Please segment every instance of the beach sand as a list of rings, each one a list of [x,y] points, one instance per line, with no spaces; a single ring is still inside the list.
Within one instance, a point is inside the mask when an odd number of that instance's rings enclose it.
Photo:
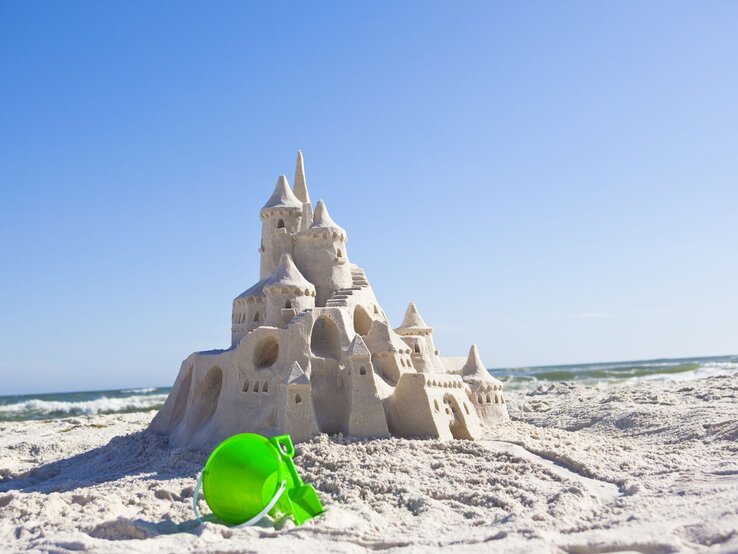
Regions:
[[[165,438],[143,432],[154,412],[119,415],[103,415],[44,421],[0,423],[0,551],[81,552],[358,552],[368,550],[510,552],[602,553],[623,551],[655,553],[699,551],[738,552],[738,375],[683,382],[645,382],[594,389],[568,383],[541,385],[532,390],[505,392],[513,421],[482,442],[409,440],[358,441],[323,435],[298,446],[296,464],[304,480],[316,487],[327,513],[297,528],[289,521],[239,530],[194,520],[191,505],[194,478],[207,457],[208,449],[168,449]]]

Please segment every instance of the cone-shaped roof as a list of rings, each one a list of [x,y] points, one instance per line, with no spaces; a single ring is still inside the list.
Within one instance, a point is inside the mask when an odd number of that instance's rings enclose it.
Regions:
[[[309,379],[297,361],[294,361],[285,377],[282,382],[283,384],[290,385],[294,384],[297,385],[306,385],[310,383]]]
[[[309,194],[307,188],[302,151],[298,150],[297,157],[294,180],[294,194],[301,202],[306,203],[310,202]]]
[[[286,178],[284,175],[280,175],[278,179],[273,193],[262,209],[282,207],[302,207],[302,203],[295,195],[290,188]]]
[[[356,334],[354,338],[350,344],[346,355],[349,357],[366,357],[370,356],[370,352],[360,334]]]
[[[294,263],[292,257],[289,253],[283,253],[280,258],[279,262],[273,274],[268,278],[268,282],[264,284],[264,288],[280,286],[294,286],[302,289],[306,288],[311,290],[315,290],[314,285],[307,280],[301,273]]]
[[[461,371],[462,378],[466,381],[487,381],[499,383],[501,384],[501,382],[490,375],[483,363],[478,352],[477,347],[474,343],[470,349],[466,362],[462,368]]]
[[[341,227],[333,221],[329,213],[325,204],[322,200],[319,200],[316,206],[311,227],[312,229],[317,228],[331,228],[343,231]]]
[[[408,306],[401,324],[396,330],[399,334],[413,334],[413,332],[426,331],[432,330],[423,319],[419,313],[415,305],[411,302]]]

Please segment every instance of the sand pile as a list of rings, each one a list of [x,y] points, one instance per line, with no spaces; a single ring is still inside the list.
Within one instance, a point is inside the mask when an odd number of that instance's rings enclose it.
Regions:
[[[324,435],[298,446],[297,466],[303,477],[316,488],[328,512],[298,528],[288,522],[240,530],[194,521],[190,504],[194,478],[207,457],[208,449],[169,449],[164,438],[143,432],[153,413],[85,417],[60,420],[0,424],[0,551],[187,552],[355,551],[402,548],[403,552],[425,552],[434,547],[446,550],[566,552],[614,552],[738,551],[738,377],[719,377],[684,383],[652,382],[595,389],[563,383],[507,394],[513,422],[486,442],[397,440],[359,441]]]

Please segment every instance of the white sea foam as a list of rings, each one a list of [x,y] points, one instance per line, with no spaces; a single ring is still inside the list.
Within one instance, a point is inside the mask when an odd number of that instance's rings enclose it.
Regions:
[[[147,394],[157,390],[157,388],[153,387],[149,387],[147,388],[142,388],[124,389],[120,391],[123,393]]]
[[[738,371],[738,362],[724,361],[726,362],[707,362],[692,370],[679,373],[658,373],[636,378],[633,380],[646,381],[687,381],[710,377],[735,375]]]
[[[162,404],[166,398],[167,394],[156,394],[158,395],[132,396],[116,398],[101,397],[93,400],[77,401],[52,401],[36,399],[32,399],[12,404],[0,406],[0,415],[21,414],[34,414],[38,415],[51,414],[86,415],[91,415],[103,412],[114,412],[152,409]]]

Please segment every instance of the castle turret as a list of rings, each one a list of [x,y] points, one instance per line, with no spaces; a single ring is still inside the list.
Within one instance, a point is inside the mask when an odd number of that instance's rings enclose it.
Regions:
[[[269,277],[263,287],[266,299],[266,318],[264,324],[268,326],[282,327],[301,311],[315,307],[316,288],[300,272],[294,263],[289,253],[283,253],[280,258],[279,263],[272,276]]]
[[[490,375],[481,360],[476,345],[472,344],[465,364],[461,370],[461,375],[464,382],[468,385],[470,390],[469,395],[481,421],[489,426],[509,419],[509,417],[502,392],[502,382]]]
[[[282,253],[292,253],[292,236],[299,230],[302,212],[302,203],[291,190],[284,175],[280,175],[272,195],[260,211],[260,218],[262,222],[262,231],[261,244],[259,250],[261,256],[260,263],[260,278],[263,279],[272,274],[276,267]]]
[[[296,241],[294,250],[295,262],[307,279],[316,285],[317,293],[316,306],[322,307],[333,293],[339,289],[352,287],[351,269],[346,252],[345,244],[347,240],[346,232],[332,220],[322,199],[317,203],[311,226],[305,230],[296,235]]]
[[[310,381],[298,362],[294,361],[281,383],[279,393],[279,408],[277,425],[280,432],[289,434],[294,442],[305,441],[311,436],[319,432],[315,415],[313,410]]]
[[[361,437],[390,437],[385,414],[377,389],[371,358],[371,354],[361,336],[357,334],[350,344],[343,361],[345,369],[345,378],[347,398],[347,418],[345,424],[345,432],[350,435]]]
[[[433,329],[429,326],[425,322],[414,304],[410,303],[405,313],[402,323],[395,331],[412,350],[411,356],[415,369],[421,372],[443,372],[443,368],[439,357],[439,353],[434,344],[432,334]]]

